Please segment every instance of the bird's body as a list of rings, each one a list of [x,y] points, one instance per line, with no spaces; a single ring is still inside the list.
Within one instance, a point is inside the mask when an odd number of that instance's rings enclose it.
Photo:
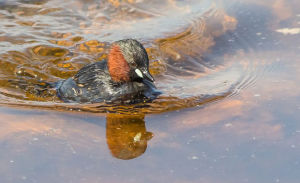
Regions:
[[[80,69],[75,76],[65,80],[59,81],[57,84],[57,94],[59,98],[66,102],[90,103],[103,102],[112,102],[133,103],[151,100],[155,99],[160,93],[153,83],[153,79],[148,70],[149,64],[147,53],[140,43],[131,39],[117,41],[111,48],[108,60],[105,60],[88,65]]]

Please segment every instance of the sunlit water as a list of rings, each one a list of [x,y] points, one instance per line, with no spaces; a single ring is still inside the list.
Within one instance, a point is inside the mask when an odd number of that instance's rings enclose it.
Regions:
[[[300,179],[300,161],[299,157],[300,137],[299,113],[300,109],[299,65],[300,37],[300,5],[297,0],[255,1],[172,0],[158,1],[110,0],[102,1],[90,0],[86,1],[32,0],[0,1],[0,114],[0,163],[0,182],[175,182],[263,182],[286,182],[297,183]],[[48,89],[40,93],[36,93],[36,85],[45,82],[53,82],[73,76],[84,65],[105,59],[111,42],[126,38],[136,38],[144,44],[150,57],[150,69],[156,80],[156,87],[164,93],[153,102],[130,105],[64,103],[57,98],[55,90]]]
[[[157,79],[156,85],[164,93],[159,99],[152,103],[132,106],[124,106],[122,111],[150,113],[156,113],[199,105],[223,98],[236,92],[241,88],[254,81],[260,71],[267,63],[255,63],[243,60],[233,61],[223,58],[233,56],[226,50],[218,50],[218,54],[214,53],[221,45],[217,45],[218,38],[225,39],[224,47],[231,46],[233,42],[246,38],[238,37],[234,40],[226,36],[232,31],[237,29],[237,19],[224,11],[223,6],[220,2],[206,1],[192,1],[188,3],[167,1],[163,2],[154,1],[148,2],[89,1],[72,1],[62,2],[53,0],[41,2],[18,2],[12,1],[3,2],[1,8],[1,15],[3,20],[0,25],[2,30],[1,37],[1,93],[2,103],[14,105],[26,105],[43,107],[90,111],[95,112],[118,111],[120,107],[103,104],[64,104],[56,96],[56,92],[52,89],[36,92],[36,85],[41,82],[52,82],[73,76],[82,66],[105,59],[110,42],[126,38],[136,38],[144,43],[151,59],[151,72]],[[233,50],[234,54],[238,53],[242,57],[245,51]],[[255,45],[240,45],[249,47],[256,46],[259,42],[251,43]],[[249,32],[253,31],[251,26]]]

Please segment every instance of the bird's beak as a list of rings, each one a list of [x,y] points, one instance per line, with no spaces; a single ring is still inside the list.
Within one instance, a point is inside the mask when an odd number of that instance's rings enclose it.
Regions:
[[[150,80],[148,81],[154,82],[155,81],[153,77],[148,71],[144,71],[143,74],[145,77],[145,79]]]
[[[141,78],[145,79],[151,82],[154,82],[154,80],[153,76],[148,72],[150,71],[142,71],[139,69],[135,69],[135,72],[137,75],[138,76]]]

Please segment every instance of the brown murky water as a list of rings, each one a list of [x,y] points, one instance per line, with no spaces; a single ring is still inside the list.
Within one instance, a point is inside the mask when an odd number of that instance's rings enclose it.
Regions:
[[[0,115],[0,182],[50,182],[187,182],[233,182],[287,182],[295,183],[300,181],[300,127],[299,123],[300,101],[300,55],[300,4],[298,0],[255,1],[187,0],[183,1],[169,0],[162,1],[108,0],[103,1],[93,0],[71,0],[67,1],[51,0],[38,1],[34,0],[1,0],[0,5]],[[36,87],[44,82],[52,82],[70,77],[84,65],[105,59],[109,45],[113,41],[125,38],[135,38],[143,42],[150,56],[151,72],[156,77],[156,85],[164,94],[151,103],[131,105],[83,104],[65,104],[57,98],[54,90],[40,90]]]

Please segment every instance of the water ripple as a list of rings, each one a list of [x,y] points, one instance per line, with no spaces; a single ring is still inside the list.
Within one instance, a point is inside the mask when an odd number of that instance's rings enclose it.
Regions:
[[[253,85],[263,72],[265,66],[249,59],[243,59],[247,53],[259,45],[258,41],[246,35],[245,31],[252,31],[246,29],[240,17],[244,17],[243,13],[238,13],[234,16],[228,14],[218,3],[209,0],[197,1],[191,0],[189,4],[178,1],[153,1],[149,2],[119,1],[70,1],[58,2],[57,0],[39,1],[20,1],[2,2],[0,10],[0,64],[0,96],[2,104],[17,106],[25,106],[63,110],[71,110],[93,112],[133,113],[137,112],[150,113],[158,113],[202,105],[238,94],[244,88]],[[41,84],[71,77],[83,66],[106,58],[110,42],[128,37],[136,38],[142,41],[145,45],[151,61],[150,66],[151,73],[157,78],[157,87],[165,93],[152,103],[145,103],[133,105],[109,104],[64,104],[57,98],[54,90],[48,89],[37,92],[35,86]]]

